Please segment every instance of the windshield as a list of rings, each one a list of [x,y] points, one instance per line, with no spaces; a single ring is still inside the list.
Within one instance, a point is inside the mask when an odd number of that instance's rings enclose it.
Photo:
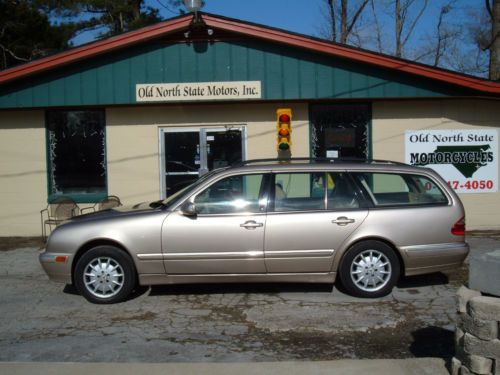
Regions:
[[[175,204],[178,200],[180,198],[192,191],[196,189],[197,187],[203,183],[209,178],[223,170],[224,169],[216,169],[204,175],[197,180],[191,184],[180,190],[163,200],[161,204],[166,208],[168,208]]]

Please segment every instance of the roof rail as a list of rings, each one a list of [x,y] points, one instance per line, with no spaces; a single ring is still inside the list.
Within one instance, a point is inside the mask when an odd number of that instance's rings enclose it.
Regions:
[[[368,159],[348,157],[334,158],[321,158],[299,157],[293,158],[272,158],[254,159],[239,161],[232,164],[231,167],[240,167],[248,164],[269,162],[286,163],[297,161],[309,162],[314,163],[377,163],[386,164],[403,165],[407,165],[404,163],[388,160],[372,159]]]

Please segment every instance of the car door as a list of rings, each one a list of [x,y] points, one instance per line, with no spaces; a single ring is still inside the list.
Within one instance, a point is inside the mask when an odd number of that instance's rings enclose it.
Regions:
[[[196,215],[184,215],[181,210],[177,210],[168,216],[163,225],[162,232],[162,248],[165,267],[168,274],[253,274],[266,272],[263,252],[267,197],[266,189],[268,176],[261,174],[235,175],[220,179],[189,199],[195,207]]]
[[[350,183],[349,176],[341,172],[296,172],[292,173],[275,173],[271,183],[271,200],[267,220],[264,247],[266,268],[269,273],[302,273],[327,272],[331,271],[335,251],[340,248],[345,239],[357,229],[368,215],[368,211]]]

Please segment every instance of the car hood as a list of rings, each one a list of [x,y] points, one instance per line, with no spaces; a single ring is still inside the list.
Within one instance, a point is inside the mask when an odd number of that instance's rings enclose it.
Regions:
[[[132,214],[136,214],[150,212],[159,210],[162,207],[152,202],[143,202],[138,204],[126,206],[121,206],[81,215],[76,216],[68,220],[67,222],[72,222],[90,220],[103,219],[107,218],[127,216]]]

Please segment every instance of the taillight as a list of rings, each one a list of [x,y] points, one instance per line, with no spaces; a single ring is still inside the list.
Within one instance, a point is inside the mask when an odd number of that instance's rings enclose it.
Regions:
[[[459,236],[464,236],[465,234],[466,226],[465,217],[463,217],[457,221],[453,226],[451,229],[451,233],[454,235]]]

